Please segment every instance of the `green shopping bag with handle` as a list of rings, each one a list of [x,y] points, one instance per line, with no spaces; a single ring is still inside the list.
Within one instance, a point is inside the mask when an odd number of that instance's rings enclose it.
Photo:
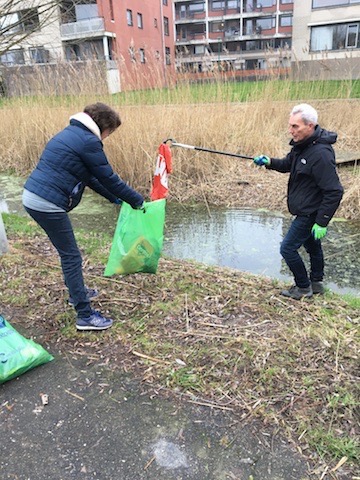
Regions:
[[[130,205],[124,202],[121,207],[108,261],[105,269],[104,276],[110,276],[116,274],[120,274],[124,275],[128,274],[141,272],[150,273],[156,273],[163,244],[166,200],[162,199],[144,203],[145,211],[133,209]]]
[[[0,384],[19,376],[32,368],[53,360],[53,357],[40,345],[31,340],[24,337],[19,333],[0,315]]]

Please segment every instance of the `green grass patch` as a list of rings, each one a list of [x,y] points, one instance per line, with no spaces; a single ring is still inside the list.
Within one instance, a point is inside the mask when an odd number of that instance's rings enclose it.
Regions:
[[[164,105],[194,103],[232,102],[239,102],[260,101],[271,96],[273,101],[295,100],[306,100],[353,99],[360,98],[360,80],[333,80],[293,81],[289,79],[280,80],[276,79],[253,81],[223,81],[214,78],[214,82],[198,83],[179,83],[175,86],[161,89],[159,88],[127,91],[115,94],[107,98],[103,95],[98,100],[109,104],[126,105]],[[36,105],[45,105],[51,107],[65,106],[63,107],[81,106],[94,101],[94,96],[73,96],[69,95],[61,96],[48,96],[50,97],[24,96],[20,98],[0,98],[0,106],[18,106],[32,107]]]
[[[2,213],[2,216],[6,230],[8,236],[15,235],[24,235],[32,237],[38,235],[42,230],[30,217],[26,216],[19,216],[14,214]]]
[[[262,81],[220,82],[214,82],[194,84],[179,84],[173,88],[167,89],[141,90],[119,93],[114,96],[115,102],[124,105],[136,105],[143,104],[147,105],[168,104],[191,103],[236,102],[260,101],[270,95],[274,101],[313,99],[337,99],[360,98],[360,80],[327,80],[305,81],[298,82],[287,79],[283,80],[271,80]]]
[[[334,458],[339,459],[345,457],[356,462],[360,461],[360,448],[359,441],[345,436],[345,437],[340,436],[333,431],[328,432],[320,428],[318,429],[311,429],[307,434],[309,441],[309,445],[316,450],[321,458],[328,458],[329,454]]]

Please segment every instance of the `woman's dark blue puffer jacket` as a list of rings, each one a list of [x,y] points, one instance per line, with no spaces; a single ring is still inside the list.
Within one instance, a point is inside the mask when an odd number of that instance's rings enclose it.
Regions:
[[[53,137],[47,144],[37,165],[25,183],[24,188],[55,204],[66,211],[72,210],[80,201],[85,187],[89,187],[113,203],[120,199],[128,203],[134,208],[141,206],[145,198],[140,194],[130,187],[114,172],[105,155],[102,141],[84,125],[75,119],[70,119],[70,125]]]

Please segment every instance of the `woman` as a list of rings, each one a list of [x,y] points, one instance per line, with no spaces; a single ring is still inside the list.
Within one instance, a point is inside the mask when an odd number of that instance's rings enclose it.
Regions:
[[[47,143],[38,163],[24,185],[23,204],[26,211],[45,231],[59,254],[65,283],[69,292],[71,304],[75,307],[77,315],[76,326],[77,330],[103,330],[111,327],[113,320],[104,317],[90,307],[90,298],[97,295],[97,291],[85,288],[82,269],[82,257],[77,245],[68,212],[77,206],[81,199],[85,186],[89,187],[113,203],[128,202],[134,209],[143,208],[144,197],[132,189],[114,172],[105,155],[102,142],[121,125],[120,116],[111,108],[101,102],[86,106],[83,112],[70,117],[70,124]]]

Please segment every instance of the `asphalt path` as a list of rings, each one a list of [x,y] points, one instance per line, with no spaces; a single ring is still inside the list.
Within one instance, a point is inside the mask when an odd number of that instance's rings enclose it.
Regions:
[[[52,362],[40,366],[0,386],[0,435],[1,441],[0,476],[1,480],[139,480],[143,479],[220,480],[299,480],[307,478],[308,466],[292,444],[282,438],[277,426],[263,426],[256,421],[241,422],[230,412],[199,405],[152,393],[130,376],[118,370],[111,371],[106,365],[95,364],[82,357],[76,359],[51,351],[55,358]]]

